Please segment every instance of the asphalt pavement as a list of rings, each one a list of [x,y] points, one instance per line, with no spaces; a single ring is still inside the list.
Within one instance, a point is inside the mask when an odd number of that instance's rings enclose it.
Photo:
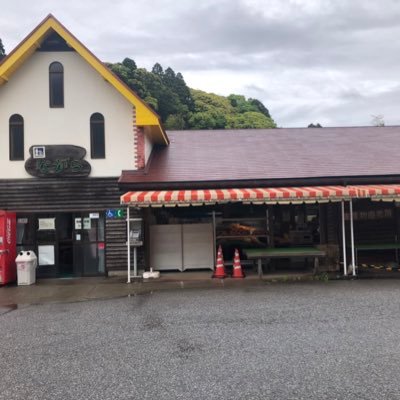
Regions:
[[[13,306],[0,312],[0,399],[64,399],[209,399],[400,399],[400,280],[356,280],[347,281],[265,283],[261,285],[148,292],[121,298],[67,303]]]

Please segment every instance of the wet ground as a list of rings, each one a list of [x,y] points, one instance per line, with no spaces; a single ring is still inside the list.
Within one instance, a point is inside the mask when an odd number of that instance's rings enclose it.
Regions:
[[[399,377],[400,373],[400,280],[356,280],[350,281],[264,283],[260,284],[160,291],[114,299],[35,305],[21,305],[0,313],[0,399],[275,399],[400,399]]]
[[[188,271],[186,272],[163,272],[160,279],[134,280],[128,285],[126,276],[109,278],[104,277],[90,278],[60,279],[40,279],[36,284],[28,286],[17,286],[16,284],[0,286],[0,307],[15,304],[37,304],[71,302],[122,297],[156,291],[185,289],[190,288],[220,288],[229,287],[263,285],[267,282],[316,279],[311,272],[283,272],[265,274],[261,281],[255,272],[248,272],[245,279],[211,279],[212,271]]]

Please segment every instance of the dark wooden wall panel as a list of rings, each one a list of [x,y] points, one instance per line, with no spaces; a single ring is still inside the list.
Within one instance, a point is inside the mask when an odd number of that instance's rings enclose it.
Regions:
[[[126,239],[127,241],[126,223],[125,219],[106,219],[106,263],[108,271],[125,270],[127,269],[127,254]],[[143,269],[145,264],[143,247],[139,247],[137,254],[138,268]],[[141,213],[131,210],[131,217],[139,217]],[[131,251],[131,269],[133,269],[133,251]]]
[[[106,219],[106,263],[108,271],[122,270],[127,268],[127,256],[126,237],[127,239],[126,230],[126,223],[125,219]]]
[[[98,211],[107,209],[120,207],[120,197],[123,193],[118,188],[118,178],[99,178],[65,179],[34,179],[8,180],[0,180],[0,209],[29,212],[48,211],[83,211],[87,210]]]

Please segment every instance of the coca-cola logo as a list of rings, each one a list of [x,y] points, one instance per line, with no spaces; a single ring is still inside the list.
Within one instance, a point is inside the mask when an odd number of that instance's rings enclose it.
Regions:
[[[7,244],[11,244],[11,219],[7,218],[6,221],[6,240]]]

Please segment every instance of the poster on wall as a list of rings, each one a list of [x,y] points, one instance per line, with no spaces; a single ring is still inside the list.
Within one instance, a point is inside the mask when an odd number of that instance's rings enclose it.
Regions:
[[[54,265],[55,263],[54,250],[54,246],[52,245],[41,245],[43,246],[38,246],[39,259],[38,260],[39,265]]]
[[[82,229],[82,219],[80,218],[75,218],[75,230],[78,230]]]
[[[83,228],[87,230],[91,229],[91,219],[89,218],[83,218]]]
[[[38,230],[55,230],[55,218],[39,218],[38,221]]]

